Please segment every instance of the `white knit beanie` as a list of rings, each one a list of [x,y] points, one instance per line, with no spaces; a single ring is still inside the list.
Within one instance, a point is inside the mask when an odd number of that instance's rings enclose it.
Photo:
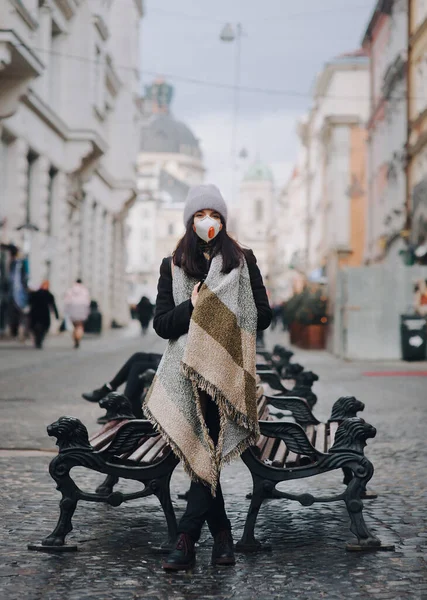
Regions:
[[[190,189],[187,196],[184,209],[184,225],[186,226],[189,221],[198,210],[209,209],[214,210],[220,213],[226,224],[228,210],[225,202],[218,188],[212,184],[208,184],[206,185],[200,185],[192,187]]]

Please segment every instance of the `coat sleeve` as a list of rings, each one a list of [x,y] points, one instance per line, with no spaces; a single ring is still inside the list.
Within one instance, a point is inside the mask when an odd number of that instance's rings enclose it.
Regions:
[[[153,324],[154,329],[158,335],[164,339],[177,339],[189,330],[191,315],[193,310],[193,306],[190,299],[176,306],[173,298],[172,283],[171,262],[171,258],[164,258],[160,268],[160,275],[158,283],[157,296]]]
[[[54,312],[56,319],[59,319],[59,315],[55,300],[53,294],[50,294],[50,305],[52,309]]]
[[[256,258],[252,250],[245,250],[245,256],[247,261],[253,295],[257,310],[258,316],[257,330],[263,330],[268,328],[272,319],[272,313],[261,273],[257,264]]]

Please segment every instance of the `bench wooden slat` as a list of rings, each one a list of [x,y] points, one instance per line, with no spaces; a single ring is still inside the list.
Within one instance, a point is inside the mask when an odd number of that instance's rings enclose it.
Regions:
[[[135,460],[136,462],[140,462],[141,460],[158,441],[158,436],[152,437],[142,436],[140,446],[126,457],[131,460]],[[124,458],[127,456],[123,456]]]
[[[104,424],[102,428],[90,437],[89,441],[90,441],[91,445],[94,445],[98,439],[99,438],[106,434],[112,429],[117,427],[120,423],[122,421],[118,420],[114,420]]]
[[[326,433],[326,425],[323,423],[317,424],[316,431],[315,448],[322,453],[325,452],[326,439],[325,441]]]
[[[305,429],[305,430],[307,437],[312,445],[315,438],[316,429],[314,425],[307,425]]]
[[[267,406],[267,400],[264,395],[261,400],[258,403],[258,419],[262,419],[262,415],[263,415]]]
[[[281,440],[275,454],[274,459],[274,466],[279,467],[283,467],[288,449],[284,441],[282,440]]]
[[[128,420],[122,420],[118,422],[117,421],[115,426],[104,432],[93,441],[92,438],[90,441],[92,446],[98,451],[103,448],[105,449],[111,442],[113,438],[117,432],[124,424],[128,422]]]
[[[156,458],[158,458],[163,449],[167,446],[166,442],[160,437],[155,438],[156,442],[143,458],[144,459],[139,462],[144,463],[150,463],[154,462]]]
[[[334,443],[336,432],[339,426],[339,422],[330,422],[329,425],[328,447],[328,450]]]
[[[261,461],[268,460],[270,460],[270,455],[276,440],[274,439],[276,438],[267,438],[267,440],[260,458]]]

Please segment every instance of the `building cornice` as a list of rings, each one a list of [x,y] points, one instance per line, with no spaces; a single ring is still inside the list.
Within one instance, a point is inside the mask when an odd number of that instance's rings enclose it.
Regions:
[[[362,120],[356,115],[330,115],[325,117],[323,125],[320,131],[320,138],[322,141],[326,141],[331,132],[332,128],[345,126],[349,127],[354,126],[358,126],[362,125]]]
[[[369,67],[369,62],[367,56],[365,60],[361,61],[359,56],[353,62],[350,58],[347,62],[333,62],[327,63],[317,79],[313,95],[315,100],[324,97],[334,74],[338,72],[353,71],[366,71]]]
[[[21,17],[30,28],[30,29],[34,30],[38,29],[38,22],[28,10],[22,1],[23,0],[10,0],[11,4],[16,10],[17,14]]]
[[[54,0],[55,3],[66,18],[68,20],[72,18],[76,12],[78,7],[76,0]]]
[[[30,71],[35,76],[41,75],[45,67],[44,63],[40,59],[37,55],[23,40],[14,30],[8,29],[0,29],[0,44],[9,44],[13,51],[16,52],[17,56],[22,63],[25,64],[26,70]],[[10,63],[8,63],[2,64],[2,69]]]
[[[29,89],[27,94],[21,101],[39,116],[42,121],[46,124],[58,135],[65,140],[67,139],[67,127],[65,123],[40,97],[33,89]]]
[[[373,12],[372,16],[369,22],[362,41],[362,45],[363,47],[368,43],[372,41],[372,35],[375,28],[378,22],[378,20],[382,14],[389,15],[391,14],[394,0],[378,0]]]
[[[137,185],[135,180],[127,179],[116,179],[101,165],[99,165],[96,170],[96,173],[111,190],[124,191],[128,190],[133,193],[137,194]]]

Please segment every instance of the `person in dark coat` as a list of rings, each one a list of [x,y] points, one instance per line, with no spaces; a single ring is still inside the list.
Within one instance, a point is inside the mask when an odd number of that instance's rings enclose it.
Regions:
[[[146,334],[149,324],[153,316],[154,307],[150,301],[145,295],[140,300],[136,307],[136,311],[138,319],[141,325],[142,333],[144,335]]]
[[[155,353],[137,352],[132,355],[117,372],[114,377],[102,386],[90,392],[82,393],[82,397],[89,402],[97,403],[112,391],[116,391],[122,384],[126,384],[124,394],[130,401],[132,405],[132,412],[138,418],[144,418],[141,405],[141,395],[143,390],[144,384],[140,377],[146,370],[151,369],[156,370],[163,355]],[[105,417],[100,417],[97,421],[99,423],[106,423]]]
[[[184,397],[181,406],[185,406],[188,386],[182,387],[182,372],[178,363],[181,349],[188,348],[191,332],[197,336],[204,326],[212,333],[212,353],[203,355],[202,362],[214,372],[220,373],[223,366],[224,387],[233,389],[232,356],[219,350],[219,345],[229,343],[230,350],[248,347],[248,361],[252,360],[249,354],[253,352],[253,365],[255,365],[255,332],[268,328],[272,315],[262,277],[253,252],[240,246],[226,233],[227,207],[218,189],[210,185],[191,188],[184,210],[186,230],[172,257],[164,258],[161,264],[153,327],[159,336],[170,341],[152,387],[145,400],[143,408],[149,419],[159,424],[162,435],[164,426],[170,428],[179,435],[181,426],[175,427],[176,405],[170,403],[169,398]],[[195,546],[206,521],[213,537],[212,562],[215,566],[235,564],[230,521],[227,516],[218,475],[215,496],[205,479],[193,475],[194,471],[189,464],[191,457],[182,450],[179,455],[186,465],[192,479],[186,510],[179,523],[177,540],[171,553],[163,562],[163,569],[176,571],[190,569],[195,563]],[[215,457],[219,455],[224,437],[223,421],[230,418],[229,425],[233,427],[231,413],[224,413],[224,404],[217,393],[213,397],[206,384],[194,395],[199,406],[209,440],[209,448]],[[225,320],[233,325],[239,336],[229,336]],[[199,439],[191,434],[189,448],[195,457],[193,442],[199,444]],[[179,423],[185,423],[185,431],[192,431],[183,411]],[[248,325],[248,333],[237,330],[238,325],[243,321]],[[244,290],[239,296],[238,305],[233,304],[233,292]],[[204,309],[211,300],[217,310]],[[188,410],[191,415],[193,399],[188,397]],[[251,346],[243,345],[250,336]],[[164,410],[163,395],[169,408]],[[223,365],[222,360],[228,361],[230,372],[227,364]],[[153,418],[153,409],[158,416]]]
[[[29,302],[30,309],[29,316],[29,322],[30,330],[34,333],[35,348],[42,349],[44,339],[50,327],[51,321],[51,309],[54,313],[57,320],[59,317],[58,312],[53,294],[49,290],[49,283],[46,279],[41,285],[39,290],[30,293]]]

